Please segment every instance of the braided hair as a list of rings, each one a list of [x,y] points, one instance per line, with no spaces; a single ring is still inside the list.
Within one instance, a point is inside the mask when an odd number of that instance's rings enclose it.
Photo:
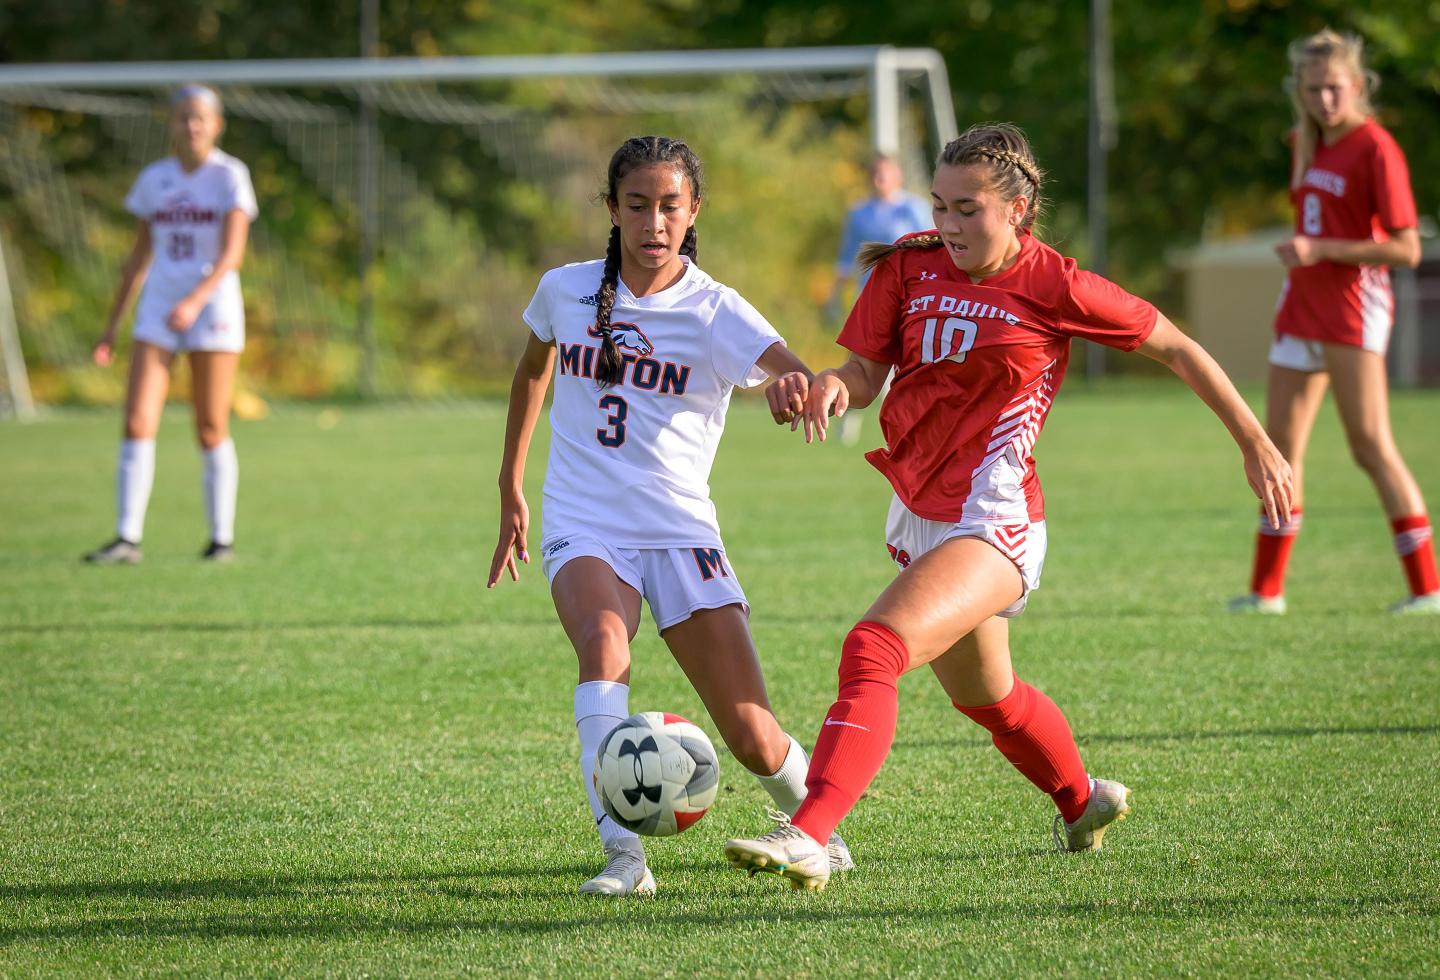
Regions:
[[[659,163],[671,163],[681,170],[689,181],[693,202],[699,202],[703,192],[703,169],[699,158],[683,140],[659,136],[629,138],[613,154],[608,167],[606,188],[603,197],[611,209],[618,207],[618,185],[627,174],[641,167]],[[618,225],[611,225],[601,282],[597,295],[595,329],[601,339],[601,347],[595,368],[595,377],[601,388],[616,384],[623,378],[624,362],[611,333],[611,318],[615,301],[621,263],[621,234]],[[678,252],[694,261],[697,257],[698,245],[696,231],[693,223],[686,231]]]
[[[1009,123],[983,123],[972,126],[945,146],[936,161],[936,167],[987,163],[990,168],[990,186],[1005,202],[1023,196],[1027,199],[1026,211],[1020,223],[1022,229],[1032,229],[1043,208],[1042,190],[1045,174],[1038,165],[1023,131]],[[865,243],[858,252],[857,265],[868,271],[899,248],[939,248],[943,241],[937,233],[911,236],[895,244]]]

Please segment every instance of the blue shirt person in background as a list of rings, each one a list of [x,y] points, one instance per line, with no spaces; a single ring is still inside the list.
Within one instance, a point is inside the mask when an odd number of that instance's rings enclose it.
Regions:
[[[863,287],[870,273],[857,273],[855,262],[860,247],[867,242],[891,243],[904,235],[933,228],[934,223],[931,206],[927,201],[905,191],[903,172],[897,160],[885,154],[876,154],[871,160],[869,172],[874,192],[873,196],[849,209],[844,225],[835,278],[823,315],[826,322],[838,326],[843,322],[842,305],[847,281],[855,277],[858,289]],[[858,411],[849,411],[840,419],[839,432],[842,444],[852,445],[858,442],[861,434],[862,416]],[[888,390],[888,382],[874,404],[876,411]]]
[[[839,324],[842,303],[846,281],[856,277],[855,259],[861,245],[871,241],[889,243],[906,234],[933,227],[930,204],[905,190],[902,170],[895,158],[879,153],[871,161],[869,172],[874,192],[873,196],[857,204],[848,211],[844,225],[835,278],[825,312],[826,321]],[[869,273],[861,273],[857,279],[857,285],[862,288]]]

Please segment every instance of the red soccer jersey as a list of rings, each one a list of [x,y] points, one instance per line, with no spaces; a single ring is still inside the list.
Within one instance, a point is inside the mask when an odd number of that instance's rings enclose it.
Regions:
[[[859,355],[897,367],[879,417],[887,446],[865,457],[888,478],[902,502],[917,516],[950,523],[968,517],[1012,523],[1044,520],[1043,498],[1031,452],[1067,366],[1071,337],[1078,336],[1127,351],[1139,347],[1154,327],[1158,313],[1151,304],[1086,271],[1026,233],[1019,256],[1010,268],[977,284],[955,266],[943,248],[907,248],[887,256],[874,270],[839,337],[839,344]]]
[[[1296,233],[1310,237],[1385,241],[1390,231],[1416,227],[1417,215],[1405,156],[1391,135],[1374,120],[1369,120],[1330,146],[1318,143],[1313,160],[1291,197],[1296,210]],[[1387,267],[1323,262],[1289,270],[1275,320],[1275,332],[1315,340],[1363,347],[1367,329],[1387,337],[1393,317],[1393,300]]]

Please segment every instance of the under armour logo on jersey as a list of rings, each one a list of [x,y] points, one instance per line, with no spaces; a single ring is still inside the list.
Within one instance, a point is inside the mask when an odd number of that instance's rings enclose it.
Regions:
[[[610,329],[610,336],[618,347],[635,351],[642,356],[649,356],[654,350],[653,345],[636,324],[623,322],[612,322]],[[586,329],[589,336],[597,338],[601,336],[597,328],[593,324]]]
[[[937,273],[921,270],[919,277],[921,281],[938,280],[939,277]]]

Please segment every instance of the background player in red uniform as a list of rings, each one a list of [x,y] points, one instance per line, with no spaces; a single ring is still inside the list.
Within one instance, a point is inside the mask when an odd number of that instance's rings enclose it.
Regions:
[[[839,338],[851,359],[807,382],[800,374],[779,379],[787,399],[803,393],[806,436],[825,435],[828,415],[870,403],[893,368],[893,383],[879,416],[888,447],[867,455],[894,487],[886,543],[902,570],[843,641],[839,695],[822,724],[807,780],[808,795],[790,823],[756,839],[728,841],[725,854],[736,867],[782,873],[798,887],[822,888],[830,875],[823,844],[877,773],[895,735],[900,674],[928,663],[957,709],[990,731],[997,748],[1060,808],[1053,830],[1058,847],[1073,851],[1097,849],[1108,825],[1129,811],[1126,786],[1089,777],[1064,715],[1047,696],[1017,678],[1011,666],[1007,618],[1020,614],[1039,580],[1045,549],[1043,500],[1031,452],[1066,368],[1071,337],[1078,336],[1146,355],[1167,365],[1211,407],[1241,447],[1247,479],[1275,525],[1289,518],[1290,468],[1215,361],[1149,304],[1067,260],[1031,234],[1044,179],[1021,132],[1008,124],[975,126],[943,149],[931,189],[937,229],[868,250],[875,270]]]
[[[1291,192],[1296,212],[1296,235],[1276,248],[1288,272],[1276,317],[1268,386],[1267,430],[1295,470],[1296,494],[1293,518],[1278,529],[1260,525],[1249,594],[1231,601],[1233,612],[1284,613],[1284,573],[1300,523],[1305,450],[1329,379],[1353,457],[1372,479],[1390,522],[1412,595],[1393,606],[1391,611],[1440,613],[1440,585],[1423,495],[1395,445],[1390,425],[1384,357],[1394,319],[1388,265],[1417,266],[1420,256],[1417,216],[1404,155],[1390,134],[1373,119],[1370,97],[1376,78],[1364,68],[1362,41],[1327,29],[1292,44],[1290,87],[1295,114]]]

